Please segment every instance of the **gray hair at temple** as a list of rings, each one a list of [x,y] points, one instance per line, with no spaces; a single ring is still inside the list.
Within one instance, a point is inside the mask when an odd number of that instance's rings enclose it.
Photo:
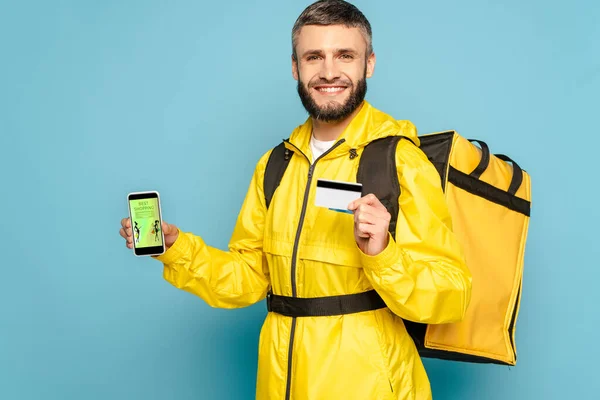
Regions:
[[[355,6],[346,1],[340,0],[319,0],[309,6],[303,11],[294,24],[292,31],[292,41],[293,59],[297,61],[296,47],[297,41],[297,37],[302,27],[306,25],[319,25],[323,26],[332,25],[343,25],[349,28],[358,28],[360,29],[367,44],[367,51],[365,57],[369,57],[373,51],[372,40],[372,31],[370,23],[360,10]]]

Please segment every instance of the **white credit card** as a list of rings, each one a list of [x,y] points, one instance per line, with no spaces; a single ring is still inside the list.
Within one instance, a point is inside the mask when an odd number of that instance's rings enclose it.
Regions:
[[[348,205],[353,201],[362,197],[362,185],[363,184],[322,179],[318,179],[317,182],[315,205],[321,207],[327,208],[338,212],[353,213],[348,210]]]

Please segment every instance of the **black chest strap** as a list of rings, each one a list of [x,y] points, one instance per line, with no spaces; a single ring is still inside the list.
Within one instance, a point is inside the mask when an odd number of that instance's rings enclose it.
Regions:
[[[374,289],[366,292],[354,294],[311,298],[303,298],[283,296],[271,294],[267,294],[267,307],[268,311],[291,317],[313,317],[342,315],[374,310],[387,307],[385,303]]]

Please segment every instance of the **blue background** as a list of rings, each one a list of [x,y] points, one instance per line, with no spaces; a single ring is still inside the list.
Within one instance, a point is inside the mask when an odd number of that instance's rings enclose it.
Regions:
[[[0,247],[0,399],[249,399],[254,397],[258,332],[266,311],[263,303],[241,310],[217,310],[164,282],[160,263],[131,255],[118,234],[120,219],[127,214],[125,195],[130,191],[154,189],[162,192],[164,219],[203,236],[211,245],[225,249],[257,158],[307,118],[295,91],[290,64],[290,29],[307,2],[262,1],[258,2],[60,1],[0,2],[0,171],[2,179]],[[513,156],[533,177],[533,210],[526,255],[523,298],[517,333],[519,361],[515,368],[425,360],[436,399],[588,399],[598,395],[599,272],[597,163],[600,74],[600,2],[579,0],[564,2],[511,0],[489,4],[479,1],[355,1],[372,22],[378,62],[366,96],[373,105],[401,119],[411,119],[422,133],[451,129],[487,141],[493,151]]]

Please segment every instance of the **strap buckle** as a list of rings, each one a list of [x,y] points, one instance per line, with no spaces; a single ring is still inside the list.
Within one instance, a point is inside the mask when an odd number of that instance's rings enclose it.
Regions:
[[[270,312],[272,311],[272,292],[270,291],[268,291],[266,297],[266,303],[267,311]]]

